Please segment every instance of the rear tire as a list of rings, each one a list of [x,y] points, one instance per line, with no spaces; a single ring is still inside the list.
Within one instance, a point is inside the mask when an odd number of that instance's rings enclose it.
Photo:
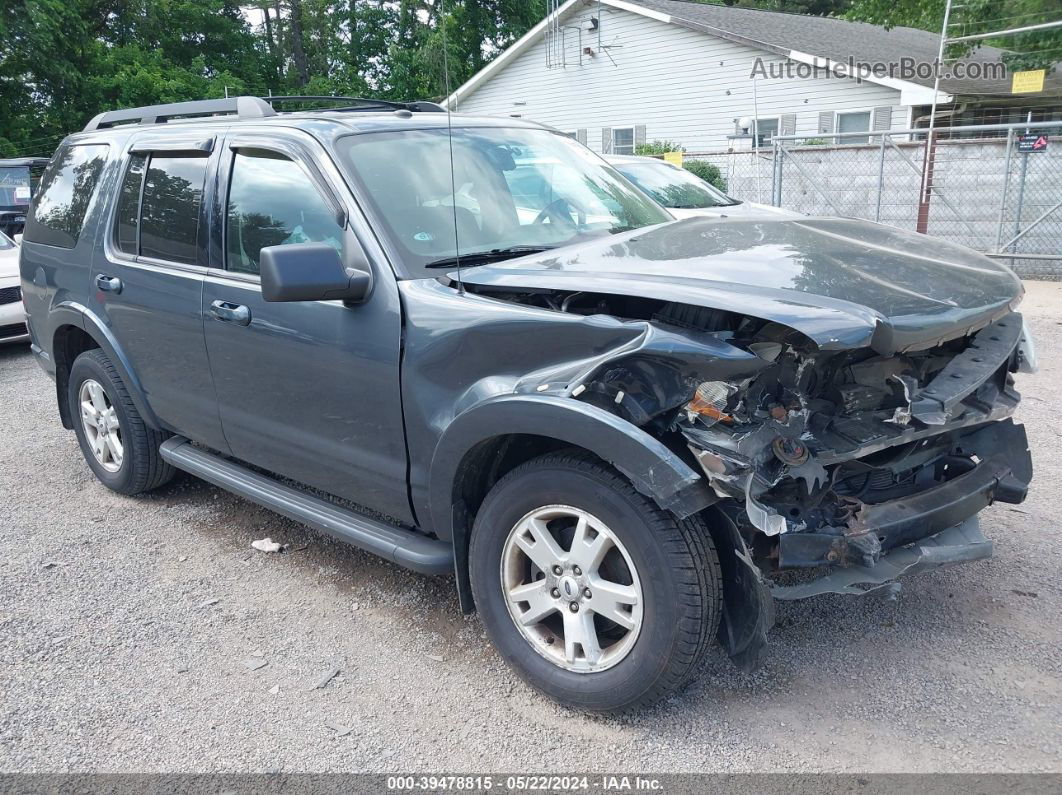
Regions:
[[[97,478],[111,490],[132,496],[158,487],[173,479],[176,470],[161,458],[159,447],[168,435],[149,427],[139,414],[125,386],[108,356],[100,348],[81,353],[73,363],[70,374],[67,399],[71,418],[85,459]]]
[[[623,712],[654,704],[688,683],[718,629],[722,599],[720,566],[708,531],[699,517],[680,521],[634,489],[626,479],[594,457],[581,452],[559,452],[533,459],[510,472],[490,490],[475,519],[469,553],[470,578],[476,606],[499,653],[527,683],[566,705],[593,712]]]

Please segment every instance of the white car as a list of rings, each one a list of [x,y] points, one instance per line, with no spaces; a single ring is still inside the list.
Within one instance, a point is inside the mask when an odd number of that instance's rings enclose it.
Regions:
[[[767,205],[733,199],[686,169],[653,157],[613,155],[605,159],[624,176],[678,219],[699,216],[784,219],[800,217],[799,213]]]
[[[0,344],[27,341],[29,337],[25,321],[25,313],[22,301],[19,271],[19,246],[4,234],[0,232]]]

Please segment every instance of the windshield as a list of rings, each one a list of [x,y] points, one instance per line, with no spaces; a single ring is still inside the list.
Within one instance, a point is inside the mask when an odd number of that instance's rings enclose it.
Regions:
[[[647,161],[643,163],[618,163],[615,168],[664,207],[690,209],[733,205],[739,203],[689,171],[661,161]]]
[[[13,241],[4,234],[5,233],[0,232],[0,250],[3,250],[13,248],[15,245]]]
[[[0,206],[13,208],[20,207],[28,207],[31,194],[30,169],[25,166],[5,166],[0,168]]]
[[[450,167],[450,145],[446,129],[414,130],[356,135],[341,140],[340,151],[370,202],[409,265],[442,267],[458,253],[461,257],[492,251],[499,257],[512,256],[673,220],[666,212],[639,193],[601,159],[570,138],[544,130],[491,128],[455,128],[452,133],[453,174]]]

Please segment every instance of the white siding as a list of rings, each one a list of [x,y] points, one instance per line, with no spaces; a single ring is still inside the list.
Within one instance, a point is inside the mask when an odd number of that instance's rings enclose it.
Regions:
[[[565,130],[588,129],[588,146],[601,151],[601,128],[646,126],[646,140],[667,139],[678,141],[690,152],[726,148],[737,118],[753,115],[753,81],[749,79],[756,58],[763,55],[765,64],[783,63],[784,59],[737,43],[628,12],[592,4],[567,18],[563,24],[582,27],[582,47],[593,47],[594,57],[581,55],[577,30],[565,28],[565,67],[547,68],[545,41],[541,39],[456,104],[456,112],[495,115],[517,115]],[[821,77],[774,79],[760,77],[755,81],[760,119],[795,113],[797,135],[816,135],[821,112],[868,110],[882,106],[900,106],[900,91],[855,79]],[[601,49],[597,33],[585,30],[586,21],[601,13]],[[905,119],[906,107],[893,118]]]

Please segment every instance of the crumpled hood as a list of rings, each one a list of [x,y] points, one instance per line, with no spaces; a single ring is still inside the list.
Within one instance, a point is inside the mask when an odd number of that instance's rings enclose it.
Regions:
[[[629,295],[721,309],[781,323],[803,333],[823,349],[848,349],[871,346],[883,354],[925,347],[970,333],[1008,312],[1024,293],[1021,282],[1007,267],[969,249],[923,235],[856,219],[808,218],[777,220],[697,217],[567,247],[556,251],[463,270],[465,284]]]

